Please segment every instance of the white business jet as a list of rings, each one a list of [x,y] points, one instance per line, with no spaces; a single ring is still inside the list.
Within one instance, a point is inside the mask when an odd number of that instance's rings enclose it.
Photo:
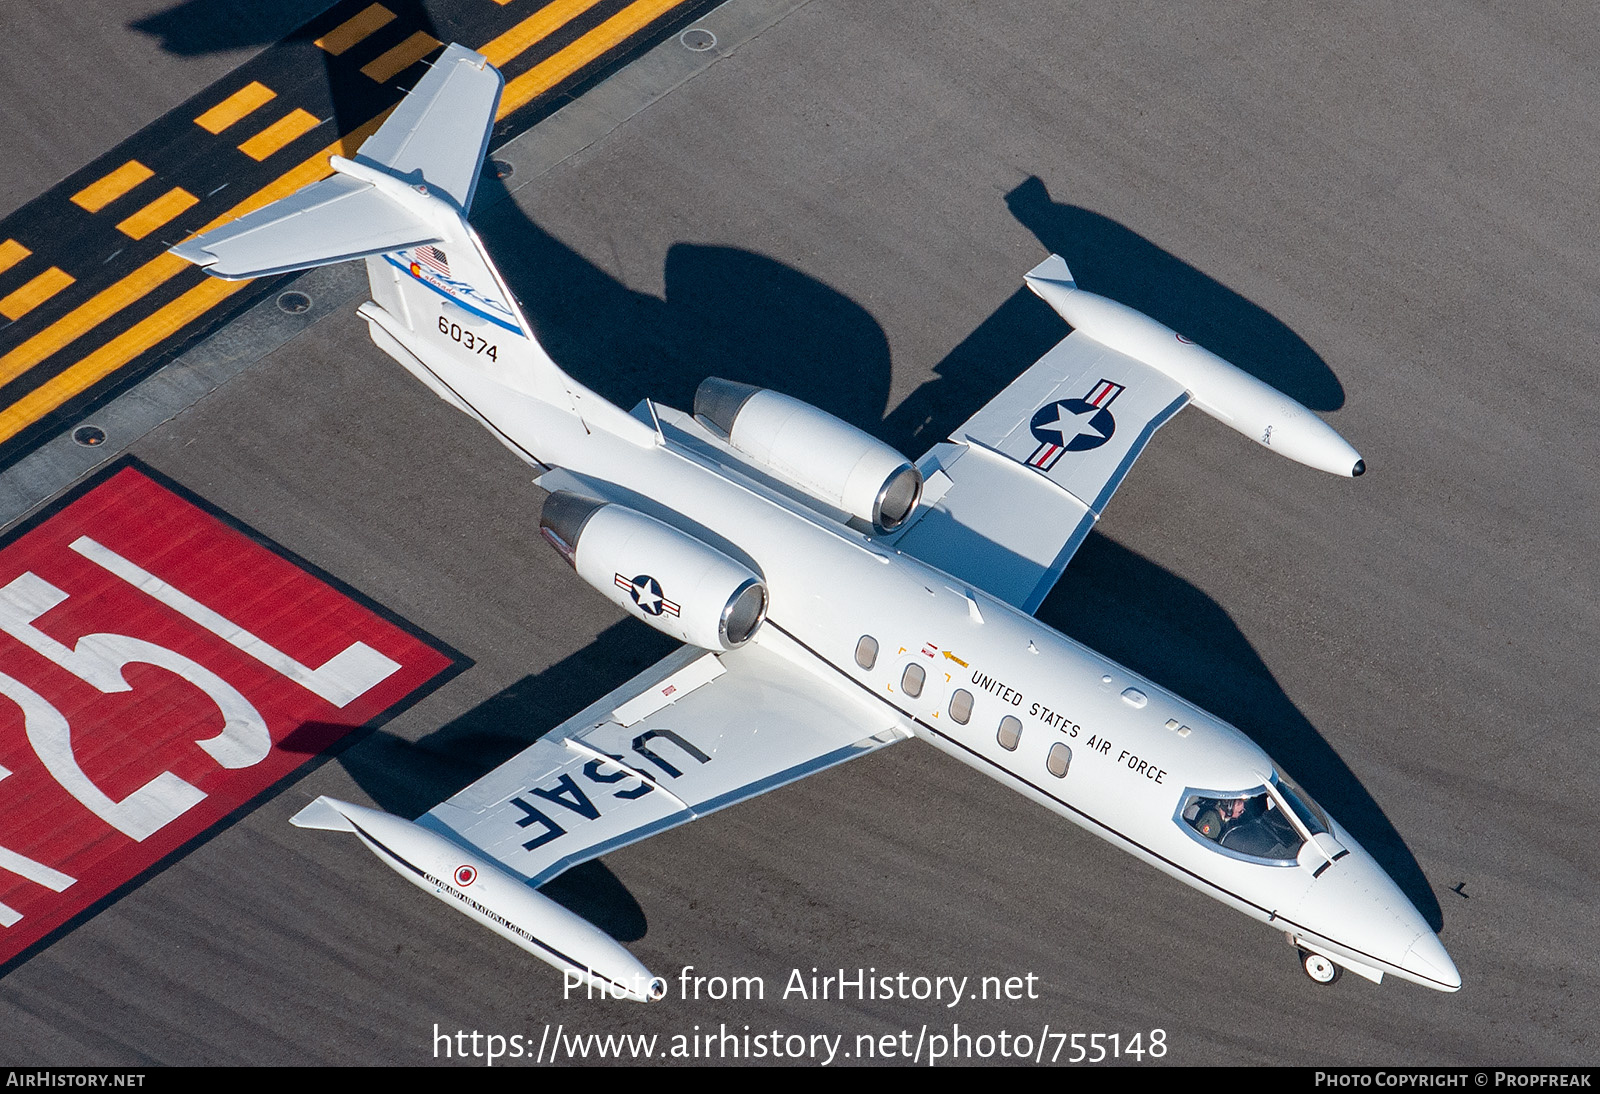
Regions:
[[[299,826],[351,832],[398,873],[552,965],[619,998],[657,999],[665,988],[618,942],[537,891],[567,868],[733,803],[915,736],[1189,885],[1287,934],[1313,980],[1331,983],[1343,968],[1378,982],[1386,973],[1444,992],[1460,988],[1458,972],[1429,924],[1367,852],[1240,731],[1033,619],[1036,611],[1154,431],[1189,402],[1281,455],[1340,476],[1364,472],[1358,452],[1303,406],[1142,314],[1079,288],[1061,257],[1051,256],[1025,278],[1074,331],[917,463],[823,411],[776,392],[713,377],[698,388],[692,415],[645,401],[630,414],[598,397],[550,360],[467,220],[503,81],[482,56],[453,45],[353,159],[332,157],[333,176],[173,250],[223,279],[250,278],[362,258],[372,295],[358,310],[377,345],[446,402],[474,418],[539,474],[542,534],[588,584],[630,615],[687,644],[416,821],[322,796],[293,818]]]

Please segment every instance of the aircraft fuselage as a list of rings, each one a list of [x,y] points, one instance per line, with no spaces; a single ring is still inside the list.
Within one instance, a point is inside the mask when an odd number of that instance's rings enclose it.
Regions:
[[[577,490],[642,511],[747,561],[765,578],[771,595],[767,621],[754,640],[894,709],[905,730],[1183,882],[1370,977],[1387,972],[1438,990],[1456,991],[1460,977],[1428,923],[1371,856],[1331,817],[1319,832],[1292,823],[1271,757],[1232,726],[1027,615],[809,506],[752,468],[701,424],[679,412],[642,407],[619,437],[616,420],[586,433],[539,400],[507,389],[472,368],[431,356],[430,366],[514,452],[562,469],[540,484]],[[1192,822],[1212,804],[1236,802],[1272,811],[1296,830],[1271,850],[1244,842],[1249,854],[1205,837]],[[856,659],[863,638],[873,639],[877,653],[866,666]],[[923,681],[913,696],[907,673]]]

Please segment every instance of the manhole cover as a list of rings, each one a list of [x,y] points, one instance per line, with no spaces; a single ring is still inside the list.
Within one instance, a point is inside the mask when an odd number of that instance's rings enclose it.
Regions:
[[[297,315],[306,312],[311,306],[312,302],[310,297],[303,293],[295,291],[291,291],[281,294],[277,299],[277,307],[286,314]]]
[[[691,51],[704,51],[713,48],[716,44],[717,40],[714,34],[704,28],[692,28],[683,32],[680,38],[680,42]]]
[[[102,445],[106,440],[106,433],[100,428],[93,425],[84,425],[77,428],[72,435],[74,442],[83,447],[96,447]]]
[[[514,165],[507,161],[499,159],[494,159],[491,163],[495,178],[502,180],[506,179],[512,176],[515,170]]]

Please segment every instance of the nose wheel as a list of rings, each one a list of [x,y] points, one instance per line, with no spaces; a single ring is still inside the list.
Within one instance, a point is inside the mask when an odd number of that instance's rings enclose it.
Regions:
[[[1321,985],[1330,985],[1339,979],[1342,971],[1338,965],[1323,955],[1300,949],[1299,954],[1303,970],[1310,979]]]

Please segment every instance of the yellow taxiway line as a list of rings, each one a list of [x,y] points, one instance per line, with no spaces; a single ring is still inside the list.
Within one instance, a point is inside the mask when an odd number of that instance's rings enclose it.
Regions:
[[[196,124],[214,135],[218,134],[274,98],[277,93],[257,81],[253,81],[194,119]]]
[[[248,284],[208,278],[0,412],[0,443],[8,439],[183,328]],[[12,381],[191,266],[185,261],[163,252],[0,358],[0,386]],[[530,71],[508,82],[498,114],[501,118],[553,87],[686,0],[637,0]],[[334,154],[349,156],[390,114],[387,110],[310,157],[194,233],[198,235],[233,220],[331,174],[327,158]],[[598,0],[557,0],[481,48],[492,63],[503,65],[595,5]],[[389,21],[387,9],[376,3],[317,43],[330,53],[340,52]]]

